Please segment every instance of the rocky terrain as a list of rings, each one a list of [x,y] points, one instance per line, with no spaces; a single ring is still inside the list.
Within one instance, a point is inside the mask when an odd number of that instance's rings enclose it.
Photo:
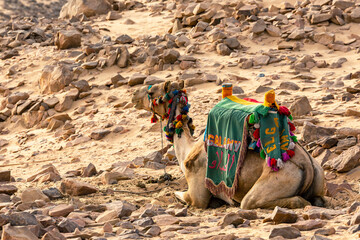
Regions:
[[[348,0],[258,1],[151,1],[81,0],[57,1],[35,0],[31,1],[1,0],[0,5],[0,210],[0,222],[3,240],[34,239],[246,239],[360,239],[360,110],[359,106],[360,82],[359,60],[360,44],[360,2]],[[179,168],[172,146],[165,142],[162,149],[159,123],[150,124],[151,113],[134,109],[130,96],[139,87],[168,81],[184,81],[191,105],[190,113],[196,127],[195,136],[200,136],[205,127],[208,112],[221,98],[221,82],[233,82],[235,95],[262,100],[265,91],[276,89],[278,102],[290,108],[295,118],[296,133],[301,142],[326,171],[326,208],[309,206],[303,209],[243,210],[214,202],[211,208],[204,210],[188,207],[177,201],[173,192],[186,190],[186,181]]]

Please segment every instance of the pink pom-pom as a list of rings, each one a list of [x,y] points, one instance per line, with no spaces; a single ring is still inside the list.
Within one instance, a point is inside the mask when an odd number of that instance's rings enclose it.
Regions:
[[[257,141],[257,142],[256,146],[260,148],[261,146],[261,144],[260,137]]]
[[[282,160],[285,162],[289,160],[290,158],[290,157],[287,152],[283,152],[285,153],[282,153]]]

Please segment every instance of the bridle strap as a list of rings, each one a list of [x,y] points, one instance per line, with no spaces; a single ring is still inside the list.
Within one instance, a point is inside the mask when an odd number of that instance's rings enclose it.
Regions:
[[[174,118],[177,105],[179,101],[179,96],[178,94],[174,96],[173,101],[171,105],[171,108],[169,116],[167,125],[166,126],[165,131],[168,132],[169,130],[169,126],[171,122],[172,122]]]

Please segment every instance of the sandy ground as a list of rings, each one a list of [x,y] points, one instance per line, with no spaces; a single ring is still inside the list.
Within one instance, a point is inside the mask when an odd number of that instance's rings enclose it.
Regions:
[[[123,87],[107,90],[95,87],[91,92],[101,92],[101,96],[96,98],[94,106],[88,106],[86,111],[99,110],[95,115],[75,115],[74,112],[78,107],[87,105],[85,100],[76,101],[71,109],[66,111],[73,119],[77,134],[89,135],[91,129],[103,127],[109,124],[126,128],[125,133],[112,133],[99,141],[91,141],[72,147],[67,147],[68,142],[55,138],[54,133],[44,129],[24,129],[18,121],[1,123],[0,128],[8,129],[10,133],[0,137],[9,141],[9,145],[0,150],[0,170],[10,169],[16,180],[15,184],[21,191],[31,186],[44,187],[59,186],[60,182],[43,184],[28,183],[24,180],[38,171],[43,165],[52,163],[63,176],[69,171],[85,167],[92,162],[98,170],[107,170],[112,164],[120,162],[125,163],[139,156],[144,156],[161,148],[160,128],[159,123],[154,125],[150,123],[150,113],[133,109],[118,109],[113,106],[118,103],[131,101],[131,94],[137,87]],[[240,43],[248,49],[239,53],[238,57],[220,56],[215,52],[208,52],[204,49],[192,56],[198,59],[198,68],[187,71],[200,71],[217,75],[223,80],[232,75],[244,77],[249,80],[232,81],[234,85],[240,86],[245,92],[244,96],[262,100],[263,94],[254,93],[256,88],[272,78],[271,76],[278,75],[279,79],[271,81],[270,86],[280,92],[279,86],[282,81],[293,81],[302,88],[298,91],[292,91],[290,95],[277,95],[279,102],[288,105],[298,96],[307,96],[315,112],[320,112],[315,116],[319,121],[318,125],[329,127],[345,127],[360,128],[360,121],[354,117],[346,117],[341,114],[350,107],[360,111],[358,98],[348,102],[340,101],[342,92],[335,88],[325,88],[320,86],[327,81],[334,81],[358,70],[359,56],[355,50],[345,53],[332,51],[318,43],[306,43],[300,51],[279,51],[278,54],[288,57],[300,57],[306,55],[318,56],[316,60],[325,60],[329,63],[336,62],[339,58],[346,57],[347,61],[339,69],[315,68],[310,72],[317,77],[312,83],[299,79],[295,79],[287,61],[254,69],[244,69],[230,66],[241,57],[248,57],[277,48],[278,39],[264,35],[251,41],[242,33],[235,34],[244,40]],[[169,166],[165,169],[177,179],[167,186],[159,183],[147,183],[150,178],[158,178],[164,171],[143,168],[135,169],[136,179],[121,181],[117,185],[104,186],[98,178],[83,179],[97,186],[102,190],[115,189],[143,191],[135,185],[139,182],[145,182],[148,190],[163,188],[160,192],[143,196],[135,196],[121,193],[103,194],[79,199],[84,203],[101,203],[117,199],[126,200],[141,205],[152,202],[165,206],[178,203],[173,194],[173,190],[185,190],[186,182],[178,166]],[[25,48],[20,57],[0,62],[1,85],[9,88],[17,86],[21,82],[25,82],[23,86],[15,88],[18,91],[25,91],[34,95],[41,95],[38,83],[43,67],[54,61],[69,59],[68,54],[71,50],[58,51],[53,47]],[[104,21],[103,15],[90,24],[96,29],[108,29],[108,31],[100,30],[101,36],[89,38],[85,41],[98,42],[102,36],[109,35],[113,39],[122,34],[128,34],[135,39],[145,35],[164,35],[171,25],[173,12],[165,11],[158,15],[145,11],[130,10],[122,13],[122,18],[114,21]],[[192,105],[191,112],[196,128],[195,137],[205,128],[207,113],[220,99],[219,87],[214,83],[206,83],[189,88],[189,101]],[[143,67],[137,66],[124,69],[113,66],[102,71],[94,70],[84,72],[79,78],[87,80],[91,84],[103,85],[118,72],[126,78],[137,72],[144,72]],[[348,207],[355,199],[359,200],[360,176],[350,177],[343,173],[332,182],[338,183],[349,182],[353,187],[353,192],[342,191],[333,199],[329,201],[329,206],[336,208]],[[225,229],[221,231],[243,237],[267,237],[271,224],[264,224],[258,219],[254,228]],[[190,213],[205,220],[200,226],[214,227],[216,223],[206,222],[207,216],[221,216],[236,209],[229,207],[224,207],[214,210],[201,210],[190,208]],[[324,31],[333,31],[339,40],[350,39],[352,33],[359,33],[360,25],[352,23],[342,29],[337,26],[324,27]],[[174,70],[156,72],[154,76],[175,80],[179,73],[185,72],[175,65]],[[347,219],[332,219],[326,224],[336,228],[345,224]],[[14,76],[6,76],[7,69],[15,64],[22,70]],[[204,228],[182,237],[188,239],[205,234],[207,230]],[[321,98],[331,93],[335,95],[335,100],[321,105]],[[347,239],[347,233],[339,231],[331,239]],[[344,80],[345,87],[356,85],[359,81],[355,80]],[[107,96],[115,96],[119,99],[112,103],[106,102]],[[265,1],[264,5],[279,4],[283,1]],[[131,19],[136,23],[132,25],[124,24],[125,19]],[[309,237],[313,235],[313,231],[303,232],[303,236]],[[264,216],[272,211],[259,210]],[[4,1],[2,7],[8,9],[8,2]],[[261,72],[266,77],[258,77]],[[184,48],[178,50],[183,54]],[[297,134],[302,131],[299,127]],[[74,200],[69,198],[69,202]]]

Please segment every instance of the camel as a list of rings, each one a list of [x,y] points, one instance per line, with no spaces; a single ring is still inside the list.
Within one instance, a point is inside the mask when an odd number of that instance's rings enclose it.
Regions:
[[[223,194],[215,197],[223,200],[232,205],[238,203],[242,209],[254,209],[259,208],[272,209],[277,206],[287,208],[302,208],[307,205],[324,206],[324,173],[322,168],[300,144],[296,144],[295,151],[295,156],[285,163],[283,168],[279,172],[274,172],[266,165],[266,161],[260,157],[258,153],[248,150],[238,180],[238,186],[232,199],[230,199]],[[174,134],[173,144],[175,152],[177,158],[181,169],[185,176],[188,186],[187,192],[175,192],[175,196],[181,201],[197,208],[207,208],[212,195],[209,190],[205,187],[205,180],[207,164],[207,154],[205,150],[204,141],[201,136],[197,141],[191,134],[187,124],[183,124],[183,132],[180,138]],[[148,87],[146,86],[136,90],[133,95],[132,100],[136,109],[143,109],[151,111],[162,117],[168,110],[168,104],[166,101],[155,106],[150,106],[151,99],[162,96],[169,92],[183,88],[183,83],[173,82],[166,82]],[[176,115],[179,114],[180,105],[176,110]]]

